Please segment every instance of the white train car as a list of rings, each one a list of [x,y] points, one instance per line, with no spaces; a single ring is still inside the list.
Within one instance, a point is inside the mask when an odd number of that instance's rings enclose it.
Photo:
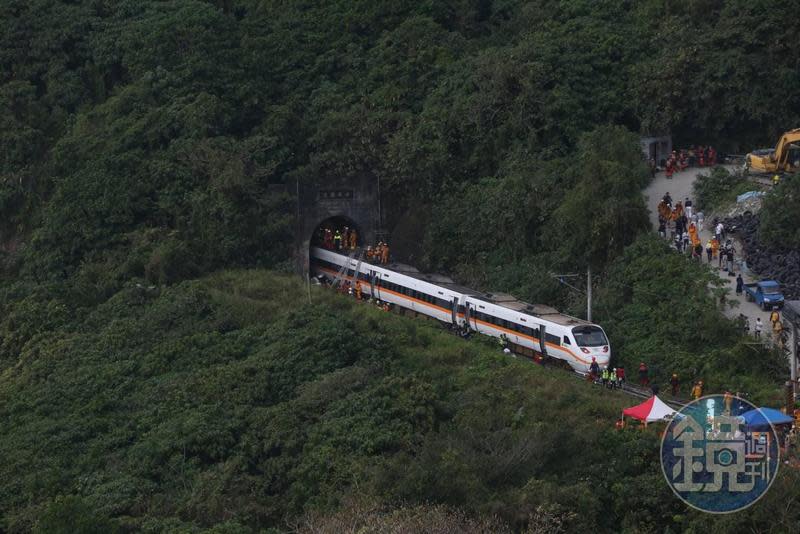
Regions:
[[[509,295],[482,293],[456,284],[446,277],[420,273],[412,267],[395,263],[385,266],[362,262],[359,267],[358,261],[333,251],[314,247],[310,256],[311,270],[314,275],[334,279],[343,265],[347,264],[346,278],[359,285],[362,293],[392,304],[461,328],[467,327],[482,334],[505,338],[518,351],[530,356],[536,355],[562,360],[576,370],[587,371],[594,358],[601,368],[609,364],[611,353],[609,342],[601,327],[583,320],[563,314],[550,307],[525,303]]]

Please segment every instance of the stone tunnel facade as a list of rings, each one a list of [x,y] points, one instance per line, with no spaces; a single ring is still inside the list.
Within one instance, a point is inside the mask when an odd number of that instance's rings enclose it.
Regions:
[[[310,184],[298,184],[296,188],[297,202],[295,245],[296,271],[305,277],[308,273],[309,259],[309,246],[314,232],[321,223],[328,219],[338,217],[349,219],[357,229],[362,243],[373,243],[380,229],[380,194],[378,180],[372,176],[358,179],[341,180]]]

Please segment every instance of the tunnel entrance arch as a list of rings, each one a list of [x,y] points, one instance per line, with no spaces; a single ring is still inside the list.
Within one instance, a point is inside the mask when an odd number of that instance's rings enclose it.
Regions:
[[[327,176],[322,168],[319,179],[303,183],[298,180],[296,184],[297,205],[295,239],[296,271],[305,277],[309,271],[309,251],[312,244],[325,237],[319,234],[320,229],[324,230],[326,225],[333,230],[338,227],[341,232],[345,227],[355,228],[357,235],[357,245],[361,246],[374,242],[377,235],[381,234],[379,185],[375,177],[370,175],[343,178]]]

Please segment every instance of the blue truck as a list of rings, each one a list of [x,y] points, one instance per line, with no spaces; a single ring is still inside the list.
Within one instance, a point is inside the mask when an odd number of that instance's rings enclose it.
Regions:
[[[764,310],[770,310],[776,307],[782,309],[784,302],[784,297],[781,292],[779,284],[773,280],[765,280],[754,283],[744,284],[743,288],[748,301],[753,301]]]

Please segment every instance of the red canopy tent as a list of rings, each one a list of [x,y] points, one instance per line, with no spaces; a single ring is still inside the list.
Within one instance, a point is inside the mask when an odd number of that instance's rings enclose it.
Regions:
[[[636,406],[624,409],[623,414],[645,422],[659,421],[670,417],[677,412],[655,395],[646,401]]]

